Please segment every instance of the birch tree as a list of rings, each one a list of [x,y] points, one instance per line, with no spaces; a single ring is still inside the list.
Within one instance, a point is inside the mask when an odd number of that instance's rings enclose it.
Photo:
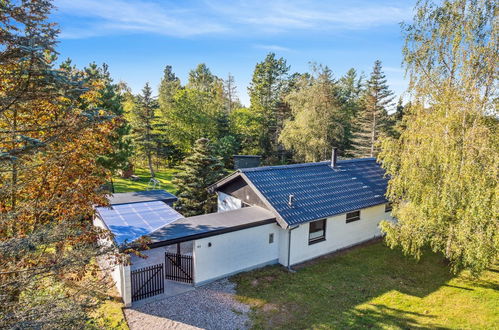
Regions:
[[[498,189],[499,145],[497,99],[499,51],[498,47],[499,27],[497,0],[458,0],[438,2],[423,0],[417,2],[413,24],[404,26],[406,40],[403,52],[407,72],[410,78],[411,105],[404,116],[404,128],[399,139],[388,138],[383,140],[379,159],[390,177],[387,196],[394,203],[393,212],[399,221],[394,224],[386,222],[381,225],[390,247],[401,246],[406,253],[419,258],[425,246],[442,253],[449,260],[453,272],[468,268],[475,276],[497,260],[499,249],[499,204],[497,198]]]

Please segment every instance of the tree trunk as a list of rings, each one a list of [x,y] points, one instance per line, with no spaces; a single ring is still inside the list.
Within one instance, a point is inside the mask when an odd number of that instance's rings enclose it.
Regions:
[[[152,162],[152,157],[151,153],[147,153],[148,165],[152,179],[153,178],[155,177],[155,174]]]
[[[372,125],[371,140],[371,150],[370,157],[374,157],[374,149],[375,139],[376,121],[376,110],[374,110],[373,113],[373,121]]]

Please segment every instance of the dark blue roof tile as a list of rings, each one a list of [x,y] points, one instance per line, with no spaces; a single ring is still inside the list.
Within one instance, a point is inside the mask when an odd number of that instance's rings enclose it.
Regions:
[[[362,159],[339,160],[336,168],[332,168],[329,161],[324,162],[240,169],[289,225],[293,225],[348,212],[372,206],[382,204],[387,202],[384,196],[386,192],[387,180],[384,176],[384,171],[376,162],[375,158],[366,158]],[[293,207],[288,205],[289,194],[295,195]]]

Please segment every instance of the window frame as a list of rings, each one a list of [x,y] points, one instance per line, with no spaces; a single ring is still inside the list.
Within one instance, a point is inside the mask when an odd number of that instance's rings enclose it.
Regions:
[[[274,242],[274,233],[269,233],[269,244],[273,244]]]
[[[354,211],[346,213],[346,223],[349,223],[361,220],[361,211],[359,210],[355,211]],[[357,214],[356,215],[352,216],[353,214]],[[350,218],[349,216],[350,214]]]
[[[321,220],[316,220],[309,223],[309,225],[308,244],[310,245],[321,242],[326,240],[326,231],[327,219],[319,219]],[[317,224],[318,222],[322,222],[323,224],[321,229],[316,230],[312,232],[311,230],[313,225]],[[310,235],[313,233],[317,233],[318,232],[322,232],[322,235],[318,236],[311,239]]]

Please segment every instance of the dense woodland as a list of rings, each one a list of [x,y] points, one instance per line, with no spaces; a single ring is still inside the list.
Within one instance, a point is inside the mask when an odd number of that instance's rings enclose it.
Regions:
[[[404,64],[410,79],[410,103],[402,104],[390,90],[380,61],[376,61],[371,72],[363,73],[353,68],[341,77],[325,64],[311,63],[309,72],[294,73],[286,60],[271,53],[256,64],[248,92],[252,103],[246,107],[239,102],[236,80],[233,76],[216,77],[204,63],[194,68],[184,83],[175,75],[174,68],[166,63],[160,87],[145,85],[141,93],[133,94],[124,82],[113,81],[111,68],[93,63],[79,69],[68,60],[60,62],[57,52],[57,26],[48,19],[53,8],[52,1],[0,1],[0,328],[68,328],[95,327],[89,314],[105,297],[105,283],[94,260],[108,251],[98,247],[97,242],[110,234],[92,226],[93,205],[106,205],[104,185],[119,173],[133,173],[133,166],[148,166],[152,178],[157,168],[179,166],[180,172],[176,180],[180,201],[177,206],[186,216],[213,211],[213,199],[205,188],[232,169],[232,154],[261,155],[264,164],[282,164],[329,159],[332,147],[338,147],[341,157],[377,157],[390,178],[387,196],[393,203],[397,224],[383,224],[387,243],[417,258],[428,248],[443,255],[455,273],[467,268],[477,275],[496,261],[499,253],[499,227],[497,193],[499,150],[497,99],[499,51],[497,2],[486,0],[418,1],[413,23],[404,25]]]
[[[381,136],[396,134],[393,129],[403,112],[403,106],[393,104],[394,97],[387,84],[380,61],[375,62],[371,73],[366,77],[353,68],[343,76],[336,79],[330,67],[311,63],[311,72],[292,73],[284,58],[279,58],[272,52],[260,62],[256,64],[248,92],[252,103],[247,107],[242,106],[237,97],[237,86],[234,77],[229,74],[225,79],[212,74],[206,64],[200,64],[190,72],[188,81],[184,83],[176,76],[172,67],[167,65],[159,88],[155,91],[148,83],[138,95],[133,95],[123,82],[115,93],[122,101],[124,124],[129,129],[123,130],[122,147],[132,147],[134,156],[130,162],[142,162],[148,166],[153,177],[155,166],[172,166],[191,154],[196,140],[203,138],[209,139],[213,151],[223,162],[226,168],[230,168],[233,154],[262,155],[263,163],[269,165],[308,161],[326,160],[330,157],[331,147],[337,147],[343,157],[374,157],[378,150],[378,141]]]

